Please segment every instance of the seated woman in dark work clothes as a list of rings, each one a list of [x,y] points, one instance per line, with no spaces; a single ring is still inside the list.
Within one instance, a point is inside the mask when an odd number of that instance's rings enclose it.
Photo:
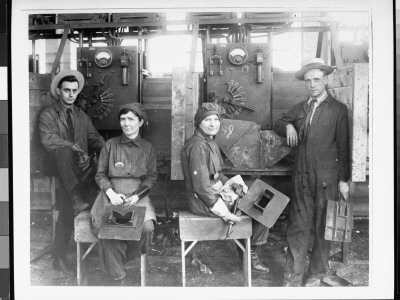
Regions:
[[[139,200],[137,196],[127,198],[126,196],[140,189],[153,187],[157,179],[156,160],[156,153],[154,147],[139,135],[140,129],[147,121],[147,115],[141,104],[137,103],[125,104],[119,108],[118,118],[123,132],[121,136],[108,140],[100,153],[98,169],[95,179],[101,190],[91,211],[93,225],[95,229],[101,228],[102,218],[108,204],[117,205],[133,205],[146,207],[143,230],[139,241],[108,239],[100,239],[99,255],[101,263],[109,275],[120,285],[127,285],[126,271],[123,266],[130,260],[147,252],[150,239],[154,230],[154,223],[156,217],[154,208],[148,195]]]

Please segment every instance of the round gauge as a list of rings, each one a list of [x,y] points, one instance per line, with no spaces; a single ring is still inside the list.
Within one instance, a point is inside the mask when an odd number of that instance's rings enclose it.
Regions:
[[[109,67],[111,64],[113,59],[113,55],[112,52],[106,49],[101,49],[97,51],[94,57],[96,65],[99,67],[104,68]]]
[[[229,52],[228,57],[230,62],[235,65],[239,65],[243,64],[247,61],[248,55],[248,53],[246,49],[242,47],[233,47]]]

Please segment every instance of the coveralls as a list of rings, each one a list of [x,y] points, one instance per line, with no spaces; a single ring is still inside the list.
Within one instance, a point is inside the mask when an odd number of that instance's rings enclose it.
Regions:
[[[224,185],[228,179],[225,175],[221,173],[222,169],[222,159],[218,145],[214,140],[205,134],[200,128],[196,128],[194,134],[185,144],[181,152],[181,163],[183,171],[190,211],[197,215],[213,217],[217,217],[210,209],[218,201],[218,195],[214,194],[211,187],[220,180]],[[252,219],[253,223],[253,231],[251,241],[252,246],[265,244],[267,241],[269,229],[260,223]]]
[[[58,101],[54,105],[44,109],[41,113],[39,119],[39,126],[41,142],[46,152],[41,155],[40,162],[44,174],[51,176],[58,176],[67,193],[64,197],[57,197],[57,203],[59,213],[52,250],[52,257],[62,259],[66,257],[69,242],[73,229],[73,222],[74,216],[72,206],[72,201],[68,198],[72,191],[80,182],[81,171],[77,166],[72,146],[76,144],[83,150],[88,152],[88,145],[96,151],[100,151],[105,142],[93,125],[89,117],[80,108],[73,106],[72,113],[72,117],[74,132],[74,140],[70,137],[66,117],[66,108]]]
[[[124,194],[128,197],[136,191],[141,186],[153,187],[157,179],[156,158],[156,152],[153,146],[147,141],[139,136],[132,140],[128,138],[124,133],[121,136],[113,138],[107,141],[100,154],[99,160],[98,169],[95,179],[101,190],[91,210],[92,223],[95,228],[94,232],[101,227],[102,219],[106,207],[109,203],[109,199],[105,192],[111,187],[116,193]],[[140,253],[145,254],[148,250],[148,245],[151,236],[154,230],[153,220],[156,220],[155,210],[148,195],[134,205],[147,207],[144,220],[144,225],[140,241],[135,241],[108,239],[100,239],[99,250],[100,262],[110,276],[116,280],[119,280],[125,277],[126,273],[123,267],[128,261],[137,257]]]
[[[310,276],[322,279],[326,273],[326,267],[329,256],[330,246],[330,241],[324,240],[324,236],[327,200],[338,200],[338,181],[348,181],[350,172],[349,163],[349,136],[347,107],[328,95],[315,110],[309,130],[308,138],[299,142],[296,150],[295,163],[292,177],[294,192],[289,209],[287,236],[288,250],[284,276],[284,280],[294,286],[300,286],[302,279],[303,271],[312,230],[314,228],[314,243],[310,259],[309,272]],[[274,129],[280,136],[286,136],[286,128],[287,124],[293,124],[298,134],[306,115],[308,99],[295,105],[291,110],[275,123]]]

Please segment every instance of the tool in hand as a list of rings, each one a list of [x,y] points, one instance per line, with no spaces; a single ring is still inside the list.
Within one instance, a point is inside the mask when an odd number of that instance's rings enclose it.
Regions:
[[[234,205],[233,209],[232,214],[236,214],[238,205],[238,203],[240,200],[240,199],[244,197],[243,186],[236,183],[233,183],[231,186],[235,193],[239,196]],[[227,238],[229,237],[232,232],[233,225],[237,224],[234,221],[230,220],[226,222],[229,224],[228,231],[226,237]]]

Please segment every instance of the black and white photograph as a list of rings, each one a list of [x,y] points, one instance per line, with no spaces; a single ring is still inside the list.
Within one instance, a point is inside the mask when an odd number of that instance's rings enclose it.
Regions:
[[[394,290],[394,253],[393,118],[394,114],[393,3],[378,1],[306,1],[300,6],[296,1],[207,1],[197,4],[180,1],[146,3],[138,1],[103,1],[81,3],[77,1],[42,1],[38,3],[13,0],[11,48],[12,86],[14,291],[16,299],[72,299],[130,297],[141,299],[369,299],[390,298]]]

